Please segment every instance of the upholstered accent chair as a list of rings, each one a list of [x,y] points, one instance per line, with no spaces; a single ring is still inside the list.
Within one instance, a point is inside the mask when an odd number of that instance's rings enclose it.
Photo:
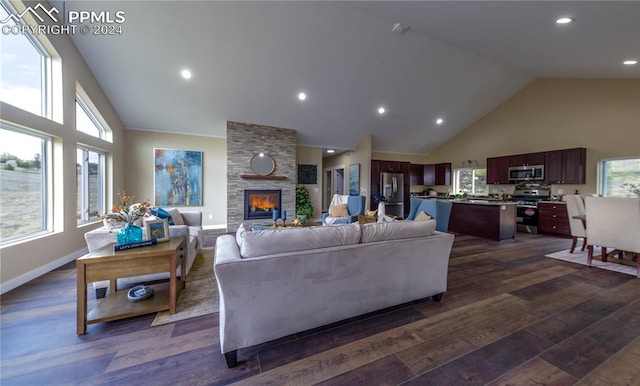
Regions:
[[[594,246],[601,246],[602,260],[606,262],[607,254],[607,247],[635,254],[638,261],[637,276],[640,279],[640,260],[638,256],[640,252],[640,198],[623,198],[585,197],[587,227],[586,232],[588,243],[588,265],[591,266]]]
[[[334,194],[329,209],[329,213],[322,213],[322,225],[337,225],[353,223],[358,221],[358,215],[365,215],[366,203],[366,196],[355,196]]]
[[[453,203],[434,199],[425,199],[412,197],[410,200],[410,206],[409,215],[407,216],[407,220],[414,220],[418,216],[420,212],[424,212],[428,215],[436,220],[436,230],[447,233],[449,221]]]
[[[582,196],[578,195],[568,195],[563,198],[566,204],[572,239],[572,243],[570,253],[573,253],[577,244],[578,239],[582,237],[583,241],[581,250],[584,251],[587,243],[587,235],[584,220],[573,218],[575,216],[586,216],[586,210]]]

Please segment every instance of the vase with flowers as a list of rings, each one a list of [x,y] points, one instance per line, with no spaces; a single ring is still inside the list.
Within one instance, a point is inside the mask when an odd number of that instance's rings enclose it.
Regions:
[[[142,241],[143,237],[143,233],[142,228],[136,225],[136,222],[142,219],[152,207],[147,200],[140,202],[135,202],[135,196],[126,194],[125,191],[117,194],[120,200],[120,204],[114,204],[111,212],[105,214],[102,218],[109,223],[117,222],[126,223],[126,225],[118,230],[116,237],[118,245],[133,243]]]

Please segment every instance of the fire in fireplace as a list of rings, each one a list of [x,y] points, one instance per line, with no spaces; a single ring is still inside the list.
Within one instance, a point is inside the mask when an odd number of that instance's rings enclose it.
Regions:
[[[279,210],[281,206],[281,190],[244,190],[244,220],[265,219],[271,219],[273,215],[273,210]]]

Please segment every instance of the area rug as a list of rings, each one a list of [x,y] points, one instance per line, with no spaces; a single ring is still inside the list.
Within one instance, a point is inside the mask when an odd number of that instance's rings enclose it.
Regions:
[[[219,311],[219,300],[217,284],[213,270],[214,248],[202,248],[195,259],[188,276],[185,288],[180,294],[176,306],[176,314],[170,315],[168,310],[159,312],[157,314],[151,325],[155,326],[200,316],[214,313]]]
[[[548,257],[560,260],[581,264],[587,266],[587,251],[582,252],[578,250],[571,254],[568,249],[547,255],[545,256]],[[594,258],[592,261],[592,267],[594,267],[636,276],[637,268],[621,264],[608,262],[602,262]]]

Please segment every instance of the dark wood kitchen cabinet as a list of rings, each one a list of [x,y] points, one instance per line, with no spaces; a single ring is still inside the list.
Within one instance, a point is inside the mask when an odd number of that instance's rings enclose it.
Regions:
[[[508,170],[509,166],[510,158],[509,156],[503,156],[501,157],[493,157],[487,158],[487,184],[509,184],[508,175]]]
[[[536,153],[532,153],[515,155],[509,156],[509,166],[519,166],[540,165],[544,165],[546,161],[546,152],[540,152]]]
[[[545,180],[551,184],[584,184],[586,180],[586,148],[573,148],[546,152]]]
[[[541,233],[565,237],[570,237],[571,233],[568,216],[566,205],[565,203],[554,203],[550,202],[544,203],[540,202],[538,205],[538,232]]]
[[[435,164],[425,164],[424,166],[423,164],[424,176],[424,185],[429,185],[427,186],[435,185],[436,183],[436,171]]]
[[[424,185],[424,166],[421,164],[410,164],[410,185]]]
[[[451,163],[440,163],[435,165],[435,185],[451,185],[451,173],[452,167]]]

